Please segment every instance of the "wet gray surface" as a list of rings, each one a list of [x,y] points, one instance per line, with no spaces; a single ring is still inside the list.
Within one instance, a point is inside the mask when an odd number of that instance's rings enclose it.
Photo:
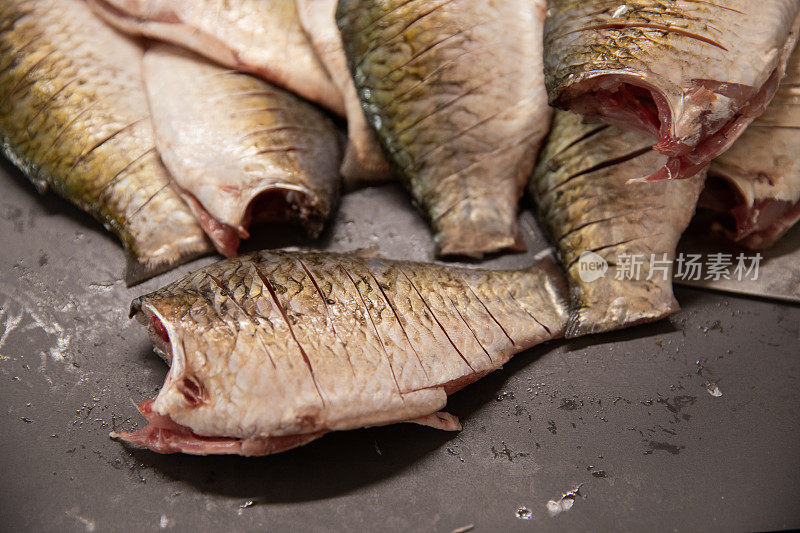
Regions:
[[[686,288],[676,289],[684,311],[668,320],[611,334],[547,344],[517,356],[509,365],[450,398],[449,410],[461,417],[465,429],[454,435],[410,424],[328,435],[304,448],[265,458],[165,456],[127,448],[107,438],[111,429],[131,429],[144,422],[132,404],[153,395],[166,373],[164,363],[153,354],[144,329],[127,319],[128,301],[212,260],[208,258],[129,290],[121,280],[125,261],[118,243],[92,220],[54,196],[38,196],[27,182],[5,164],[0,170],[0,396],[4,409],[0,415],[0,522],[4,530],[69,531],[327,530],[444,531],[474,524],[474,530],[762,530],[800,526],[800,307]],[[334,226],[317,245],[338,251],[378,245],[383,256],[429,260],[433,250],[426,227],[398,188],[362,189],[346,197]],[[296,245],[297,233],[278,227],[250,247]],[[544,246],[529,214],[523,214],[523,229],[533,250]],[[492,266],[520,266],[530,259],[519,254],[490,261]],[[558,503],[564,493],[579,488],[578,493]]]

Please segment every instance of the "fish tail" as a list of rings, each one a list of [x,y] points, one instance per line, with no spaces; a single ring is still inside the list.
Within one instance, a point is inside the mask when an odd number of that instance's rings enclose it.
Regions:
[[[543,277],[546,285],[553,301],[558,309],[568,309],[570,300],[568,282],[563,270],[556,256],[556,251],[552,248],[548,248],[537,253],[534,259],[534,264],[523,270],[526,272]]]
[[[589,335],[615,331],[660,320],[679,311],[680,305],[671,293],[664,301],[656,305],[646,313],[639,313],[634,316],[629,316],[625,314],[615,317],[606,315],[608,310],[599,310],[595,308],[580,306],[570,308],[566,326],[565,338],[569,339]]]
[[[203,236],[196,236],[170,250],[150,256],[139,256],[133,253],[129,253],[127,262],[125,280],[128,287],[138,284],[180,265],[209,254],[213,249],[207,239]],[[131,307],[131,313],[134,312],[135,300]]]
[[[565,338],[570,339],[579,337],[591,333],[583,325],[582,314],[580,309],[572,309],[569,314],[566,326],[565,334]]]
[[[566,294],[567,288],[567,284],[564,272],[556,256],[556,252],[554,248],[550,247],[538,252],[534,257],[534,263],[523,270],[530,272],[544,272],[546,275],[559,283]]]

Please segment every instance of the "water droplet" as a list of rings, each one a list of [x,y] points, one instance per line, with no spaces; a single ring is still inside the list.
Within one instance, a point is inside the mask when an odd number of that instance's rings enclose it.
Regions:
[[[714,397],[721,397],[722,393],[717,384],[713,382],[709,381],[705,382],[705,386],[709,394]]]
[[[530,520],[532,516],[532,512],[526,506],[522,506],[517,508],[515,512],[515,516],[519,519],[526,520]]]
[[[514,393],[510,391],[506,391],[497,396],[496,400],[499,402],[508,399],[514,399]]]

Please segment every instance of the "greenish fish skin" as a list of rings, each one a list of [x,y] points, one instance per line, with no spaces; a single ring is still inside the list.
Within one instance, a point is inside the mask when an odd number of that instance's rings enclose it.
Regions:
[[[143,68],[159,153],[189,205],[195,209],[198,219],[220,253],[229,257],[237,254],[240,238],[248,238],[251,223],[283,221],[298,222],[315,238],[338,202],[341,179],[338,172],[341,156],[339,131],[322,110],[297,96],[253,76],[216,65],[186,50],[165,44],[157,44],[146,51]]]
[[[755,250],[763,249],[772,245],[791,229],[800,218],[800,122],[800,49],[796,49],[789,61],[786,77],[782,81],[775,96],[764,113],[754,121],[730,149],[712,162],[708,172],[710,182],[720,183],[732,191],[720,205],[720,198],[708,198],[718,190],[712,187],[701,198],[701,206],[707,201],[726,218],[732,219],[732,226],[723,230],[736,244]]]
[[[81,0],[6,0],[0,6],[0,132],[4,153],[42,190],[49,187],[90,214],[119,237],[130,256],[127,283],[137,282],[211,250],[210,245],[189,209],[170,185],[170,179],[155,150],[151,123],[140,70],[142,51],[139,45],[122,36],[94,16]]]
[[[658,138],[653,148],[670,158],[659,168],[647,169],[641,178],[651,181],[686,178],[705,168],[710,161],[728,149],[751,122],[762,113],[774,94],[800,32],[800,3],[796,0],[697,0],[685,1],[663,0],[551,0],[545,25],[545,76],[551,104],[580,114],[593,115],[624,129],[638,128]]]
[[[570,314],[565,336],[572,337],[614,330],[660,319],[677,311],[679,306],[673,295],[671,265],[679,238],[690,222],[704,181],[704,172],[690,179],[649,183],[628,183],[630,179],[663,160],[663,156],[649,148],[654,139],[638,131],[624,130],[568,112],[560,111],[555,114],[553,126],[529,185],[529,191],[537,207],[539,219],[557,250],[568,279],[570,290]],[[608,271],[600,279],[582,278],[580,257],[585,252],[593,252],[609,264]],[[617,268],[624,255],[642,254],[640,275],[617,280]],[[646,279],[651,271],[653,257],[658,261],[670,261],[668,272],[653,269],[652,279]]]
[[[314,47],[320,60],[326,68],[343,97],[347,118],[348,142],[340,170],[348,190],[397,178],[394,171],[383,150],[375,132],[367,121],[350,72],[336,20],[336,11],[338,0],[296,0],[299,18],[309,40]]]
[[[413,198],[430,220],[440,255],[480,256],[522,246],[517,227],[518,202],[546,132],[551,112],[547,104],[542,71],[542,33],[545,8],[544,1],[518,0],[341,0],[338,7],[337,18],[349,64],[365,113],[410,191]]]
[[[529,268],[516,271],[489,271],[339,254],[262,251],[219,262],[132,302],[131,314],[148,326],[157,351],[171,364],[165,383],[155,399],[142,404],[140,409],[151,424],[136,432],[111,435],[162,453],[266,455],[305,443],[331,431],[409,421],[449,430],[461,429],[456,418],[441,412],[448,395],[499,368],[515,354],[541,342],[562,336],[566,317],[566,285],[554,260],[549,255]]]
[[[88,0],[90,5],[104,20],[127,33],[173,44],[189,49],[229,68],[249,72],[318,104],[339,115],[344,115],[345,110],[342,96],[319,60],[301,26],[294,0]]]

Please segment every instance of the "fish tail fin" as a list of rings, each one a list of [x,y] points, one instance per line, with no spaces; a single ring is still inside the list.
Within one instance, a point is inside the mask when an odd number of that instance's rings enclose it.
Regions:
[[[570,307],[569,316],[567,320],[565,338],[571,339],[591,334],[599,334],[614,331],[660,320],[679,311],[680,307],[671,290],[669,296],[665,295],[662,301],[657,303],[646,313],[636,313],[631,315],[621,311],[615,313],[612,307],[600,309],[596,306],[591,305],[587,306],[581,305]]]
[[[537,283],[542,289],[541,296],[546,299],[540,303],[546,305],[549,311],[550,321],[549,327],[542,324],[553,339],[563,337],[565,325],[568,317],[569,303],[570,299],[568,282],[559,262],[556,258],[554,249],[548,248],[536,254],[533,265],[521,270],[532,279],[525,283]]]
[[[570,299],[569,294],[568,285],[565,274],[556,255],[555,249],[551,247],[538,252],[534,257],[534,263],[524,270],[533,273],[544,273],[554,285],[560,302],[566,306]]]
[[[200,257],[210,254],[214,250],[205,236],[195,236],[183,243],[163,252],[150,255],[140,255],[133,253],[129,253],[126,269],[125,280],[128,287],[138,284],[178,266]]]

